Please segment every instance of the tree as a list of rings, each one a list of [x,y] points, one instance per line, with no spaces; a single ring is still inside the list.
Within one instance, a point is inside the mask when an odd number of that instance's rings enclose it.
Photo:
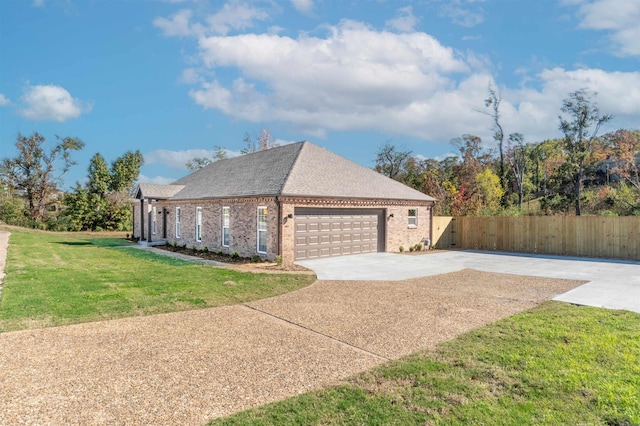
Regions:
[[[129,151],[111,163],[111,168],[108,167],[102,155],[98,153],[93,156],[88,167],[88,182],[85,189],[78,183],[75,190],[65,195],[65,203],[67,207],[64,213],[72,230],[124,230],[130,228],[131,218],[131,210],[129,201],[143,161],[142,154],[138,151]]]
[[[485,101],[485,107],[490,108],[490,112],[483,112],[492,118],[493,124],[491,129],[494,131],[493,139],[498,143],[499,155],[499,176],[501,185],[503,189],[503,194],[507,189],[507,185],[505,161],[504,148],[504,133],[503,128],[500,122],[500,110],[501,96],[491,84],[488,88],[489,96]]]
[[[612,151],[613,160],[615,161],[615,167],[613,167],[612,172],[619,174],[625,181],[635,187],[640,193],[640,132],[633,132],[626,130],[618,130],[618,131],[604,135],[604,139],[608,141]]]
[[[19,134],[15,145],[19,154],[13,158],[3,158],[2,166],[3,179],[11,190],[15,189],[24,192],[30,216],[36,224],[45,222],[47,218],[47,212],[46,207],[56,189],[63,175],[67,173],[76,162],[71,160],[71,152],[82,149],[85,145],[80,139],[68,137],[62,138],[56,136],[59,142],[47,152],[45,145],[46,139],[35,131],[29,138]]]
[[[91,158],[88,170],[89,181],[87,185],[89,192],[99,194],[106,194],[111,185],[111,175],[106,162],[101,154],[97,153]]]
[[[575,213],[578,217],[581,213],[581,192],[586,165],[589,164],[593,144],[602,125],[612,119],[612,115],[601,115],[598,107],[591,99],[597,93],[589,93],[584,89],[580,89],[569,94],[567,98],[563,100],[561,111],[570,117],[570,121],[560,116],[560,129],[564,134],[564,143],[567,154],[568,167],[572,175]]]
[[[245,148],[240,151],[243,154],[251,153],[264,150],[269,149],[275,146],[274,139],[268,129],[261,129],[260,133],[257,137],[252,137],[247,131],[243,138],[243,143],[245,144]]]
[[[475,178],[477,187],[483,202],[484,207],[490,212],[495,212],[500,205],[500,201],[504,193],[504,192],[501,186],[499,177],[489,168],[485,168],[481,173],[477,174]]]
[[[111,165],[111,176],[109,188],[110,192],[115,192],[132,195],[135,188],[135,183],[139,177],[140,169],[144,162],[144,159],[139,150],[134,151],[128,151],[122,156],[116,159]]]
[[[211,157],[197,157],[190,160],[186,163],[187,168],[192,171],[196,171],[216,161],[223,160],[228,158],[227,150],[223,147],[216,145],[214,148],[214,155]]]
[[[400,151],[388,141],[384,146],[380,148],[376,155],[374,170],[384,175],[393,179],[400,180],[400,173],[404,167],[406,162],[409,158],[411,153],[410,151]]]
[[[522,209],[524,194],[524,184],[528,160],[529,149],[524,143],[524,138],[522,134],[518,133],[509,134],[508,145],[505,155],[515,182],[518,194],[518,205],[520,209]]]

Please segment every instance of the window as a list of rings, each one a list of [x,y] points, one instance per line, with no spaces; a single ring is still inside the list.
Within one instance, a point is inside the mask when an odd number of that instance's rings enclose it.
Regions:
[[[180,238],[180,227],[181,213],[181,209],[180,207],[176,207],[175,224],[175,234],[176,238]]]
[[[257,224],[257,249],[258,253],[266,253],[267,249],[267,207],[263,206],[258,207]]]
[[[155,205],[153,208],[152,206],[151,216],[152,214],[152,234],[156,234],[157,232],[157,219],[156,217],[157,213]]]
[[[196,212],[195,216],[196,220],[195,227],[195,238],[198,242],[202,241],[202,207],[196,207]]]
[[[222,210],[222,246],[228,247],[230,244],[230,207],[223,207]]]
[[[417,209],[409,209],[408,212],[408,226],[411,227],[417,227]]]

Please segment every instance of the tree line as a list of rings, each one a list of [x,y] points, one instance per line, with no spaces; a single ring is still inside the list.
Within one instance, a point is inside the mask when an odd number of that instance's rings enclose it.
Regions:
[[[15,145],[17,156],[3,158],[0,163],[0,221],[12,225],[60,231],[103,230],[130,230],[132,222],[131,200],[143,161],[143,157],[139,150],[129,151],[114,161],[109,166],[101,154],[97,153],[92,157],[88,170],[87,182],[84,186],[78,182],[73,190],[65,193],[59,189],[63,177],[76,163],[72,158],[73,152],[84,148],[84,142],[78,138],[69,137],[61,138],[56,136],[57,142],[53,147],[47,148],[45,136],[35,132],[30,136],[18,135]]]
[[[561,104],[558,128],[564,136],[558,138],[528,143],[520,132],[505,135],[501,121],[500,97],[496,90],[490,87],[484,113],[491,118],[495,146],[486,150],[480,137],[468,133],[451,141],[459,153],[441,160],[413,155],[388,142],[377,151],[374,170],[438,199],[434,214],[455,216],[470,215],[585,214],[623,216],[640,214],[640,131],[623,129],[600,135],[601,126],[614,118],[610,115],[602,114],[594,100],[595,94],[582,89],[570,93]]]

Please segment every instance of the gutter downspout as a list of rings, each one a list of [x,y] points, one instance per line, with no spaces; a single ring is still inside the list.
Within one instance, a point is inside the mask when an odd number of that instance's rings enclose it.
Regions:
[[[276,256],[282,256],[281,249],[282,244],[281,243],[282,234],[281,229],[283,225],[281,215],[281,201],[277,195],[274,199],[276,205],[278,225],[277,228],[277,233],[276,244],[277,242],[276,251]]]

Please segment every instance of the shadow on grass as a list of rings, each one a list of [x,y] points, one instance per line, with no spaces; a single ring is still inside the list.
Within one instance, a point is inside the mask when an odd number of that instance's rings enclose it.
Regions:
[[[194,265],[194,263],[179,259],[173,258],[172,257],[159,255],[148,251],[132,247],[124,247],[113,247],[113,249],[125,253],[130,256],[144,260],[153,261],[174,266],[185,266]]]
[[[61,242],[55,242],[55,244],[59,244],[73,246],[83,246],[92,245],[91,242],[83,241],[63,241]]]

